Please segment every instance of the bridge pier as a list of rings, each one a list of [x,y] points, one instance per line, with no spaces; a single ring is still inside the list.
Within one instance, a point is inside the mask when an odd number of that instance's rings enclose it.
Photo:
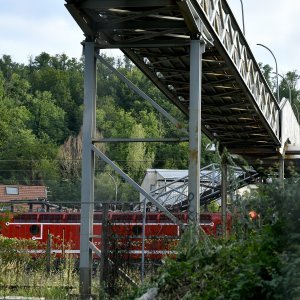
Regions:
[[[189,181],[188,190],[189,208],[188,212],[189,216],[189,222],[199,224],[200,214],[200,170],[201,148],[201,98],[202,76],[202,56],[205,51],[205,42],[200,38],[196,39],[191,39],[190,44],[190,94],[189,117]]]
[[[92,37],[87,37],[84,46],[85,63],[84,80],[84,101],[83,124],[82,163],[81,203],[80,251],[79,279],[80,281],[80,299],[83,300],[91,299],[92,267],[92,256],[93,250],[97,255],[101,256],[101,252],[93,243],[93,222],[94,200],[94,182],[95,160],[96,156],[111,166],[114,171],[119,175],[128,183],[142,194],[146,199],[154,204],[162,211],[176,224],[182,227],[182,223],[170,212],[145,191],[97,148],[93,144],[99,142],[118,142],[127,141],[138,142],[154,141],[162,142],[171,140],[169,139],[114,139],[96,139],[96,62],[99,58],[112,71],[133,90],[153,105],[157,110],[174,124],[178,129],[182,125],[167,112],[163,109],[149,97],[132,84],[129,80],[116,71],[103,60],[98,54],[99,48],[92,39]],[[102,255],[101,260],[102,271],[101,276],[102,281],[105,285],[107,270],[105,264],[107,261],[107,255]],[[195,147],[199,150],[200,141],[202,140],[198,139]],[[182,139],[175,138],[170,141],[176,142],[182,141]],[[200,120],[194,120],[199,126],[199,133],[200,131]],[[186,130],[182,127],[181,132],[186,133]],[[201,62],[202,56],[197,58]],[[201,79],[201,69],[200,71],[200,81]],[[200,167],[200,157],[198,161]],[[198,169],[199,174],[201,169]]]
[[[84,45],[85,64],[84,83],[84,101],[83,124],[82,162],[82,173],[81,196],[81,216],[80,239],[80,264],[79,268],[80,274],[80,291],[81,299],[90,299],[91,291],[92,259],[92,251],[90,248],[90,241],[92,241],[93,227],[94,192],[94,175],[95,155],[92,149],[92,140],[95,136],[96,120],[95,114],[96,112],[96,70],[95,47],[94,42],[86,41]]]
[[[284,179],[284,166],[285,168],[284,160],[284,156],[280,156],[279,161],[278,177],[282,182]]]
[[[228,181],[227,182],[228,175],[227,177],[228,171],[228,163],[223,161],[221,164],[221,206],[222,226],[222,235],[225,240],[227,236],[227,199]]]
[[[111,165],[115,172],[167,215],[174,223],[183,225],[174,216],[111,161],[93,144],[99,142],[128,142],[128,139],[108,139],[99,141],[94,137],[95,125],[96,63],[97,49],[112,48],[120,48],[165,95],[175,105],[189,118],[189,217],[192,222],[199,222],[200,200],[201,108],[201,87],[205,96],[204,102],[206,113],[202,115],[206,126],[205,131],[210,137],[217,138],[220,145],[229,145],[229,152],[254,157],[263,150],[273,153],[281,145],[279,132],[280,124],[279,115],[281,111],[286,116],[294,116],[291,106],[279,106],[264,78],[243,35],[241,35],[238,25],[226,1],[220,1],[217,6],[214,1],[175,1],[84,1],[69,0],[65,5],[87,38],[85,45],[85,67],[83,141],[82,168],[80,270],[80,289],[81,299],[88,299],[91,291],[92,233],[94,194],[94,170],[95,156]],[[205,43],[198,34],[203,31],[204,38],[211,44],[209,51],[212,55],[210,59],[202,61],[202,56],[205,50]],[[168,115],[165,110],[157,109],[180,129],[179,123]],[[143,98],[147,99],[157,107],[144,93],[139,92],[127,80],[127,84]],[[281,161],[281,170],[278,175],[283,178],[284,161]],[[297,130],[295,140],[299,137],[299,127],[295,119]],[[289,125],[285,130],[284,135],[290,136]],[[135,142],[146,142],[150,139],[135,139]],[[160,143],[169,139],[155,139]],[[227,193],[224,185],[224,198]],[[190,77],[187,75],[190,66]],[[188,98],[188,87],[191,93]],[[204,82],[202,87],[202,71]],[[187,34],[192,36],[190,41]],[[120,2],[122,9],[118,9]],[[98,251],[94,246],[93,251]]]

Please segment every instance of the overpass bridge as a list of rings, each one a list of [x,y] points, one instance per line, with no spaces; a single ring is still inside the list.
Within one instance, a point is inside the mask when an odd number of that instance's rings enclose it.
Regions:
[[[283,159],[290,146],[297,152],[300,136],[299,125],[288,102],[284,100],[280,103],[274,97],[226,0],[66,0],[66,7],[85,35],[84,49],[85,55],[85,105],[83,125],[83,157],[82,188],[81,263],[80,268],[82,283],[82,294],[88,294],[88,281],[90,270],[89,259],[90,247],[93,198],[93,166],[96,155],[108,163],[126,180],[142,193],[140,187],[93,145],[99,141],[95,139],[96,67],[96,58],[102,59],[98,54],[99,49],[118,48],[135,63],[146,76],[164,93],[166,97],[189,118],[189,194],[191,202],[189,210],[191,219],[197,221],[199,209],[200,155],[200,145],[201,131],[234,154],[243,155],[254,167],[258,160],[261,166],[266,167],[276,160],[281,162],[281,170],[284,170]],[[181,127],[168,113],[160,109],[176,126]],[[161,208],[150,195],[145,194],[146,198]],[[147,98],[142,92],[138,91],[142,97]]]

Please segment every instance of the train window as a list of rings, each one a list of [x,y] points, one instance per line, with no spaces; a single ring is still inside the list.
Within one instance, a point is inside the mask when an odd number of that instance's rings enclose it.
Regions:
[[[47,213],[49,214],[40,214],[40,216],[39,220],[42,224],[42,222],[49,223],[61,223],[63,215],[61,214],[51,213]]]
[[[132,227],[132,231],[133,235],[141,235],[142,233],[142,226],[136,225]]]
[[[14,217],[14,221],[17,223],[27,223],[38,222],[38,214],[28,213],[29,214],[24,213],[26,214],[16,214]]]
[[[157,223],[158,214],[156,213],[147,213],[146,218],[147,223]]]
[[[187,218],[188,216],[186,212],[182,213],[174,213],[174,216],[181,221],[185,223],[187,222]]]
[[[112,213],[111,216],[111,221],[115,223],[126,223],[124,222],[128,223],[132,222],[134,218],[134,214],[130,213]]]
[[[142,222],[143,218],[143,217],[142,213],[137,212],[136,214],[135,212],[135,222]]]
[[[65,217],[65,221],[68,223],[80,223],[80,214],[66,214]]]
[[[146,223],[157,223],[158,217],[158,213],[152,212],[147,212],[146,217]],[[141,213],[137,213],[135,216],[135,222],[137,222],[141,223],[143,220],[143,214]],[[134,222],[134,219],[133,220]]]
[[[162,223],[172,223],[172,222],[169,217],[163,214],[159,214],[159,222]]]
[[[94,223],[102,223],[102,213],[97,213],[95,214],[94,215]]]
[[[212,219],[211,215],[207,214],[201,214],[200,217],[200,223],[203,224],[208,224],[212,223]]]
[[[158,217],[159,223],[173,223],[173,221],[166,215],[162,213],[160,213]],[[177,219],[183,222],[186,222],[185,218],[185,214],[181,213],[172,213]]]
[[[37,225],[31,225],[29,229],[31,234],[34,235],[38,235],[40,231],[40,227]]]

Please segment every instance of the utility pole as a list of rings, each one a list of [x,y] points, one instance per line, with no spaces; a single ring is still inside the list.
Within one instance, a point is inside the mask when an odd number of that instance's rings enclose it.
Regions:
[[[101,232],[102,240],[101,251],[100,272],[100,286],[102,286],[104,290],[107,290],[108,286],[109,272],[109,261],[108,257],[109,243],[109,223],[108,212],[109,204],[107,203],[103,203],[102,206],[103,209],[102,214],[102,234]]]

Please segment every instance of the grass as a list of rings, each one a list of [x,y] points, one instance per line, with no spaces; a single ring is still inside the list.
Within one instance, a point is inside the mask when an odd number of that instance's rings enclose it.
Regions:
[[[43,297],[46,299],[68,299],[68,294],[73,293],[78,293],[78,275],[74,268],[75,262],[72,257],[66,257],[63,262],[58,267],[54,267],[55,256],[51,256],[51,270],[47,270],[47,260],[46,255],[33,258],[26,249],[37,249],[36,241],[26,240],[11,239],[0,236],[0,295],[2,297],[14,295],[30,297]]]
[[[68,262],[56,270],[48,272],[46,270],[46,266],[41,258],[41,261],[37,260],[31,261],[25,261],[21,262],[16,260],[5,263],[6,262],[1,261],[0,277],[0,296],[4,297],[5,296],[14,295],[32,297],[43,297],[47,299],[68,299],[68,294],[73,293],[78,293],[78,276],[76,272],[74,272],[74,267]]]

